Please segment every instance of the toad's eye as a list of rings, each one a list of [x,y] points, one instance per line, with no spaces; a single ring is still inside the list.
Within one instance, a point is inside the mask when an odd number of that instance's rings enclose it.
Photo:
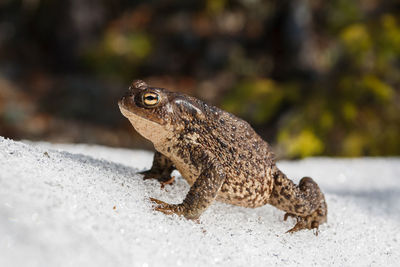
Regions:
[[[150,92],[143,94],[143,103],[147,106],[154,106],[158,104],[159,102],[159,95],[155,93],[151,92]]]

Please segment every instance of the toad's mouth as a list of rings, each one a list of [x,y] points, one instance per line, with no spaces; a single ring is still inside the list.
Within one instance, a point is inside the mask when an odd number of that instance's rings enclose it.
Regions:
[[[119,101],[118,104],[121,112],[123,116],[127,118],[131,123],[134,127],[139,123],[149,122],[149,120],[145,117],[140,115],[142,114],[135,112],[134,112],[128,107],[122,102],[124,101]]]
[[[124,116],[128,118],[128,115],[129,117],[132,113],[125,105],[123,102],[123,100],[122,98],[119,102],[118,100],[118,105],[120,110],[123,115]]]
[[[132,111],[132,107],[127,106],[123,101],[119,101],[118,103],[121,113],[129,120],[131,124],[138,133],[144,137],[149,140],[157,147],[157,144],[165,142],[166,138],[170,138],[170,132],[165,129],[164,125],[156,121],[151,120],[143,114],[142,115],[139,109],[138,112]]]
[[[134,128],[137,128],[138,125],[152,125],[156,124],[163,125],[167,122],[163,119],[159,119],[156,115],[152,114],[149,110],[145,110],[132,104],[129,100],[124,97],[118,102],[118,105],[121,113],[125,117],[130,121]]]
[[[133,117],[137,117],[137,116],[145,118],[140,114],[139,110],[138,109],[137,111],[133,103],[132,96],[126,97],[128,96],[124,96],[118,101],[118,105],[123,116],[124,116],[129,119]]]

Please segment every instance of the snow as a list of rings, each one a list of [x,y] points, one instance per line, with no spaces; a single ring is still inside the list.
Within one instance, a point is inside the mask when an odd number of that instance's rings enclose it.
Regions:
[[[294,221],[283,222],[283,212],[268,205],[254,210],[215,202],[202,216],[199,222],[189,221],[176,216],[169,216],[153,211],[148,198],[153,197],[172,203],[180,203],[189,188],[186,182],[176,173],[177,178],[174,184],[162,190],[156,181],[149,180],[143,181],[137,171],[149,168],[152,161],[152,152],[83,145],[54,145],[46,143],[17,142],[0,137],[0,266],[283,266],[398,266],[400,259],[400,158],[372,158],[350,159],[314,158],[298,161],[281,161],[279,167],[296,182],[304,175],[313,176],[325,193],[329,209],[328,223],[321,226],[318,237],[308,230],[290,234],[284,233],[294,225]]]

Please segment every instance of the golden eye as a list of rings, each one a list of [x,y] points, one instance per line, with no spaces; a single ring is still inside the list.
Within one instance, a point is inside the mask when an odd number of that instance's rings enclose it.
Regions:
[[[144,94],[143,95],[143,103],[147,106],[153,106],[159,103],[159,95],[155,93],[151,92],[149,92]]]

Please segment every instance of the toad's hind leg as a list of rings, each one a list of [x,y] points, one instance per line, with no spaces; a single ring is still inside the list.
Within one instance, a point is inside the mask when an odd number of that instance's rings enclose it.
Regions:
[[[278,208],[287,212],[284,218],[286,220],[288,216],[297,218],[297,224],[291,229],[288,232],[292,233],[304,229],[318,229],[319,225],[327,221],[327,205],[324,196],[319,187],[312,178],[306,177],[302,178],[297,186],[280,171],[276,170],[274,177],[274,186],[269,203],[270,204]]]

